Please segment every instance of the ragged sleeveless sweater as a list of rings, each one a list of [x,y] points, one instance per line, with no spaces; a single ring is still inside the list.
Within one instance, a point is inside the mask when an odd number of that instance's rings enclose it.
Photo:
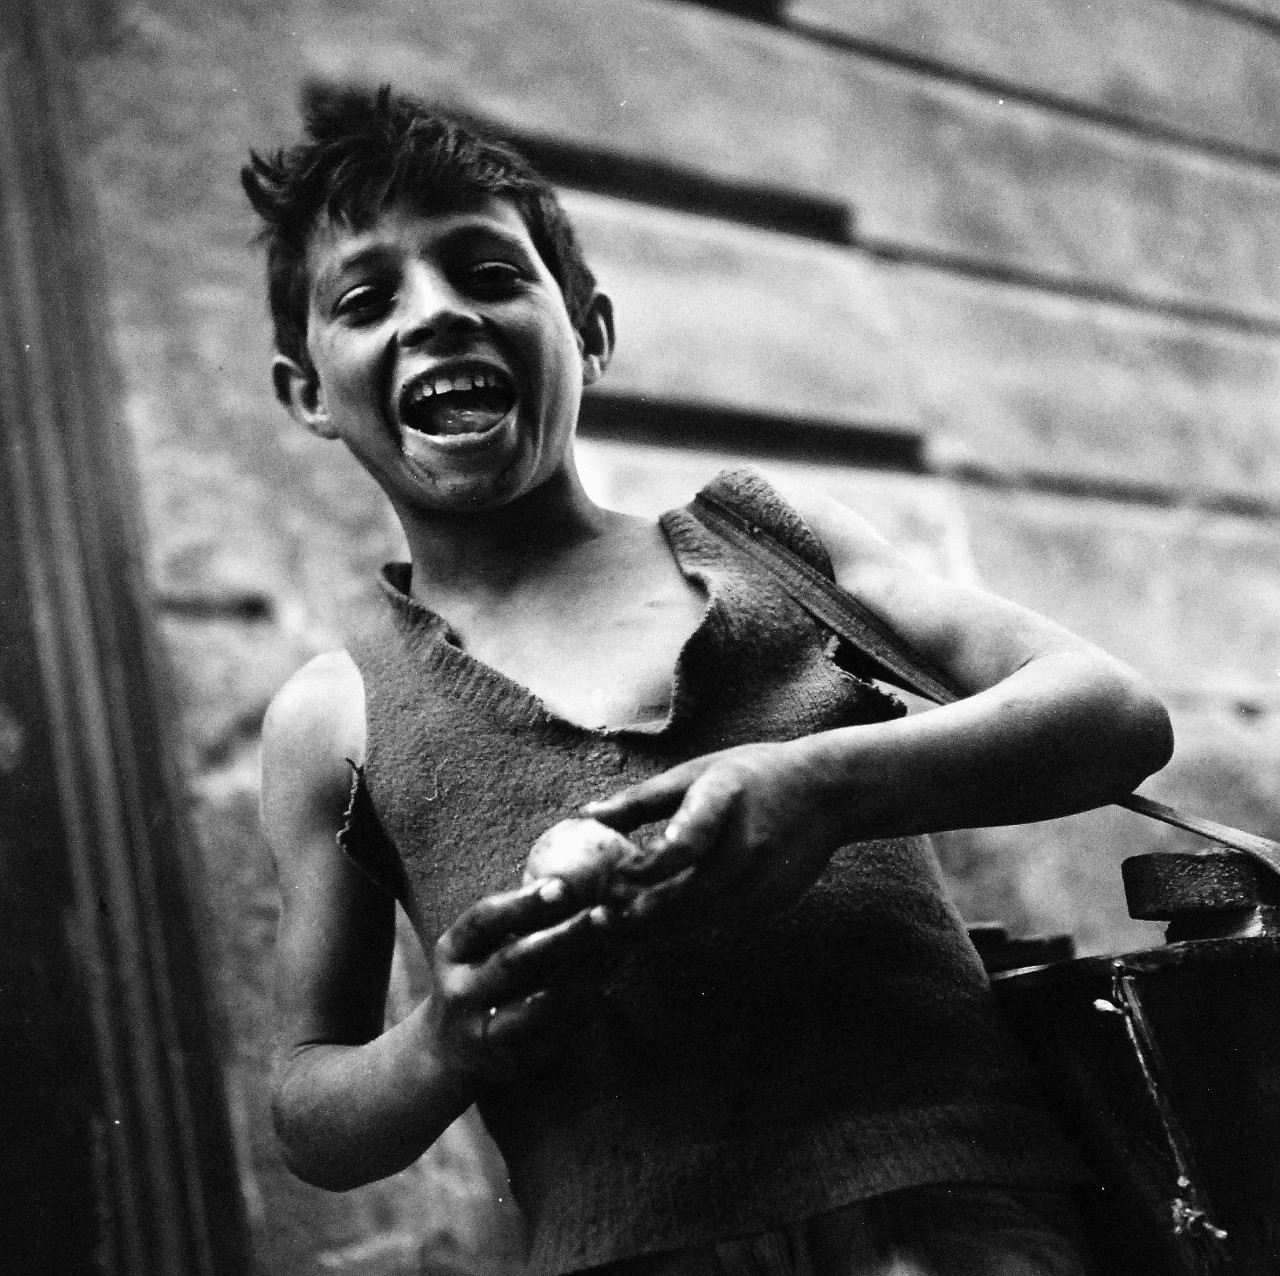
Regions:
[[[602,1013],[552,1067],[513,1084],[484,1086],[479,1110],[507,1160],[513,1192],[529,1220],[532,1272],[555,1273],[778,1226],[866,1197],[924,1183],[953,1181],[1046,1182],[1075,1177],[1076,1164],[1042,1112],[993,1007],[982,968],[944,892],[927,838],[853,844],[838,851],[817,883],[794,906],[749,926],[704,931],[640,947],[609,978]],[[701,623],[680,654],[669,717],[658,728],[587,729],[557,718],[523,688],[461,651],[443,621],[408,596],[408,568],[393,564],[383,576],[389,607],[380,626],[350,649],[364,680],[367,718],[366,795],[385,835],[383,877],[406,893],[428,942],[482,895],[518,886],[530,846],[545,829],[586,803],[710,750],[885,720],[903,711],[894,700],[836,665],[829,633],[683,509],[660,520],[678,566],[709,598]],[[830,576],[828,555],[793,510],[752,470],[718,477],[714,491]]]

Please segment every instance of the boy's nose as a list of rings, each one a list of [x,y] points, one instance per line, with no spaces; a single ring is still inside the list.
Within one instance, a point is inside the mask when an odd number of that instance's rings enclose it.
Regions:
[[[397,339],[402,348],[413,348],[449,340],[481,326],[480,318],[468,301],[444,279],[415,272],[415,276],[402,287],[402,318]]]

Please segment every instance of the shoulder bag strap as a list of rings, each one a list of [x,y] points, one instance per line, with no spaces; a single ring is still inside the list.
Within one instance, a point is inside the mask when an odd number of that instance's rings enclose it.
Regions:
[[[937,704],[950,704],[963,697],[943,672],[936,669],[881,618],[769,534],[722,501],[704,492],[695,497],[690,510],[709,530],[770,572],[789,596],[845,642],[873,662],[891,682]],[[1198,835],[1244,854],[1280,876],[1280,843],[1195,815],[1190,815],[1135,793],[1119,800],[1117,805]]]

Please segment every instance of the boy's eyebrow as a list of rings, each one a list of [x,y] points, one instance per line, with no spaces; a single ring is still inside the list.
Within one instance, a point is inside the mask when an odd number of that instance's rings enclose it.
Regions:
[[[441,239],[442,246],[451,246],[455,241],[482,238],[494,239],[527,255],[530,248],[524,238],[512,230],[477,213],[474,219],[462,223],[450,229]]]
[[[385,261],[392,255],[386,245],[372,244],[351,250],[349,254],[339,256],[337,260],[330,260],[324,263],[315,275],[313,287],[317,293],[347,272]]]

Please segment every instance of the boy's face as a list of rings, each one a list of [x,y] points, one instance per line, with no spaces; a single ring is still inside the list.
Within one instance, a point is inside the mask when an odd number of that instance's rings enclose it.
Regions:
[[[355,231],[331,221],[316,227],[309,250],[308,348],[319,382],[281,356],[276,359],[276,385],[296,417],[317,433],[343,439],[403,514],[463,512],[503,504],[540,484],[567,462],[585,376],[581,342],[569,319],[560,288],[539,255],[519,212],[508,202],[490,197],[461,212],[424,215],[394,204],[367,229]],[[585,362],[588,381],[604,366],[600,356]]]

